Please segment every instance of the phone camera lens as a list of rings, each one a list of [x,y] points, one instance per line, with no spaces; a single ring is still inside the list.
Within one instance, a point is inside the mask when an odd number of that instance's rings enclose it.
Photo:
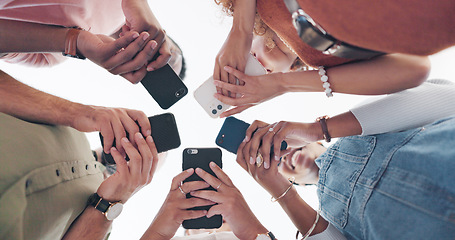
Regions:
[[[212,114],[217,114],[217,110],[213,109],[212,112]]]
[[[218,105],[217,108],[219,110],[223,109],[222,108],[222,105]]]
[[[190,154],[192,154],[192,150],[191,149],[187,149],[187,153]]]
[[[180,97],[184,95],[185,94],[185,90],[186,89],[182,88],[176,92],[175,95],[176,97]]]

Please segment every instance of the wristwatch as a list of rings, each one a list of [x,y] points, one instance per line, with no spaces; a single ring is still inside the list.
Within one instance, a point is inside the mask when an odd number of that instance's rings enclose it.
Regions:
[[[276,239],[272,232],[269,231],[269,232],[261,234],[258,234],[255,240],[276,240]]]
[[[82,55],[77,53],[77,40],[80,33],[83,29],[78,27],[74,27],[68,29],[65,39],[65,51],[61,55],[66,56],[84,60],[86,57]]]
[[[92,206],[96,209],[100,211],[105,216],[107,220],[111,221],[118,217],[122,211],[123,209],[123,205],[120,201],[116,202],[110,202],[101,198],[96,192],[89,197],[87,204]]]

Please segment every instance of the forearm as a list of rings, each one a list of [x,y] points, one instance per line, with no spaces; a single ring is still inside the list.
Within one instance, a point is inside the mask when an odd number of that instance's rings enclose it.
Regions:
[[[113,221],[108,221],[104,215],[99,211],[94,208],[95,207],[88,206],[80,216],[73,222],[63,238],[65,240],[78,239],[105,239],[109,229]]]
[[[397,92],[406,89],[418,86],[427,78],[430,68],[430,64],[427,57],[414,56],[401,54],[394,54],[379,57],[371,60],[346,64],[327,69],[328,81],[333,92],[352,94],[369,95],[377,95]],[[322,86],[318,70],[313,70],[309,71],[305,71],[285,73],[282,78],[281,83],[288,92],[322,92],[325,90]]]
[[[0,53],[27,52],[64,52],[65,44],[65,39],[68,28],[66,28],[41,24],[7,20],[0,20]]]
[[[247,33],[252,35],[253,31],[256,12],[256,0],[237,0],[233,2],[235,10],[233,17],[233,28],[234,30],[238,30],[242,32]]]
[[[75,113],[80,113],[90,107],[63,99],[40,91],[21,83],[2,71],[0,71],[0,94],[1,98],[0,105],[0,112],[8,114],[27,121],[49,124],[58,125],[72,126],[72,121],[75,117]]]

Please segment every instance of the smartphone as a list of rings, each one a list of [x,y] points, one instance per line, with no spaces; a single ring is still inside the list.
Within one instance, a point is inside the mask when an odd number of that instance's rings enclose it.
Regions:
[[[232,153],[237,154],[237,150],[244,139],[246,134],[246,131],[250,125],[250,124],[231,116],[226,118],[215,140],[217,145],[222,148]],[[280,149],[284,151],[287,147],[286,141],[282,141]],[[270,152],[272,156],[273,153],[273,145]]]
[[[186,170],[190,168],[200,168],[204,170],[210,174],[216,177],[216,176],[209,166],[209,162],[215,162],[222,169],[222,151],[218,148],[187,148],[183,150],[183,156],[182,169]],[[215,215],[210,218],[204,217],[193,219],[183,221],[182,226],[186,229],[210,229],[217,228],[221,227],[222,223],[222,215]],[[184,182],[197,181],[204,181],[194,172],[191,176],[184,180]],[[208,210],[214,205],[209,206],[205,206],[192,208],[189,210]],[[216,191],[212,186],[202,190],[209,190]],[[189,194],[187,194],[187,198],[194,197]]]
[[[181,142],[177,126],[174,115],[171,113],[166,113],[158,115],[152,116],[148,118],[151,126],[151,134],[158,152],[159,153],[171,150],[177,148],[181,145]],[[102,157],[107,163],[112,164],[116,164],[111,154],[106,154],[103,150]],[[102,146],[104,147],[103,137],[100,132],[99,134]],[[128,139],[129,136],[128,131],[126,134]],[[129,160],[128,155],[125,160]],[[114,141],[114,148],[115,146],[115,139]]]
[[[168,109],[188,93],[188,89],[178,75],[174,71],[169,64],[167,64],[161,68],[155,70],[147,73],[141,81],[141,83],[162,109]]]
[[[227,104],[223,103],[214,97],[214,95],[216,92],[216,88],[213,82],[213,76],[211,76],[200,86],[193,93],[194,97],[197,101],[208,114],[213,118],[217,118],[223,112],[229,109],[231,106]],[[253,76],[262,75],[267,73],[265,69],[262,65],[253,55],[249,54],[245,70],[245,74]]]

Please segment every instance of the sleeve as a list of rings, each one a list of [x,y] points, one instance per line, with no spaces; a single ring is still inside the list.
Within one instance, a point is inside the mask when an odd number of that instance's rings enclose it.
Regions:
[[[322,232],[314,235],[307,238],[307,240],[345,240],[346,238],[340,231],[331,224],[329,223],[328,227]]]
[[[436,80],[429,80],[417,87],[381,97],[377,100],[367,102],[355,107],[350,110],[358,120],[362,128],[362,135],[368,135],[399,131],[422,126],[430,123],[438,119],[450,116],[455,114],[455,83],[447,80],[438,79]]]

